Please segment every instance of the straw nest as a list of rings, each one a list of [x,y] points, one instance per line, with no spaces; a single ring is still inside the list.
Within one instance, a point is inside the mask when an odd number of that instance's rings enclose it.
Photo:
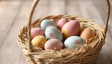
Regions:
[[[35,7],[39,0],[35,0],[31,9],[30,15],[29,17],[29,21],[28,25],[25,26],[21,29],[17,39],[18,44],[22,50],[26,58],[29,63],[30,64],[95,64],[99,54],[105,42],[105,37],[107,30],[109,17],[110,15],[110,7],[109,0],[106,0],[107,4],[107,12],[106,23],[103,30],[103,28],[101,28],[101,26],[89,19],[84,18],[82,17],[78,17],[70,15],[65,15],[49,16],[40,18],[31,23],[32,18]],[[88,28],[92,29],[95,33],[96,37],[95,35],[93,42],[89,44],[85,44],[79,48],[69,49],[66,48],[61,50],[62,51],[57,51],[51,50],[47,51],[37,47],[32,46],[31,43],[31,36],[30,34],[31,28],[36,27],[40,27],[40,25],[41,21],[45,19],[50,19],[50,20],[52,19],[56,24],[58,20],[62,18],[66,18],[71,20],[75,20],[79,21],[81,26],[81,30],[83,30],[83,29],[88,27]]]
[[[63,49],[60,51],[52,51],[54,50],[48,51],[42,50],[41,48],[33,47],[33,52],[30,52],[28,46],[28,36],[27,31],[28,33],[27,26],[24,26],[22,30],[21,28],[19,35],[18,36],[18,43],[19,45],[22,49],[28,61],[32,63],[33,62],[38,64],[39,63],[46,63],[51,64],[49,63],[53,64],[52,63],[57,64],[61,63],[63,64],[63,63],[67,64],[78,63],[83,63],[81,64],[88,63],[95,63],[99,53],[101,49],[103,44],[104,44],[104,31],[99,25],[92,21],[92,20],[80,17],[77,17],[69,15],[59,15],[57,16],[49,16],[42,18],[37,19],[37,20],[32,23],[31,27],[40,27],[40,24],[42,20],[47,19],[52,19],[56,24],[58,20],[62,18],[68,18],[66,19],[76,20],[80,22],[81,26],[81,30],[82,30],[87,27],[91,28],[94,32],[95,32],[96,36],[92,42],[91,44],[86,44],[81,47],[82,48],[68,49]],[[30,57],[32,58],[29,58]]]

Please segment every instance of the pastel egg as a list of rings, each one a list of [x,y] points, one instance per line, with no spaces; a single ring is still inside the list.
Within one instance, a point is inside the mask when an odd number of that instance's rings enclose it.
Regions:
[[[47,39],[52,39],[53,38],[58,39],[62,41],[63,41],[63,37],[61,32],[60,31],[60,30],[53,26],[48,26],[45,31],[45,35]]]
[[[49,26],[55,26],[54,22],[50,20],[43,20],[41,23],[41,28],[44,29],[45,29]]]
[[[95,32],[93,31],[89,28],[85,28],[82,32],[80,36],[80,37],[84,39],[85,43],[91,43],[95,36]]]
[[[46,42],[47,41],[45,37],[41,35],[37,36],[32,39],[32,45],[37,47],[44,48],[44,46]]]
[[[54,50],[58,51],[62,49],[63,48],[63,44],[60,40],[56,39],[52,39],[48,40],[45,44],[44,48],[46,49],[44,50]]]
[[[59,20],[57,24],[57,27],[61,30],[64,24],[68,22],[68,19],[64,18],[63,18]]]
[[[37,28],[32,28],[31,31],[31,38],[33,39],[35,36],[42,35],[44,36],[45,35],[45,31],[39,27],[35,27]]]
[[[80,23],[78,21],[72,20],[68,22],[63,26],[62,31],[62,33],[65,39],[66,38],[70,36],[77,36],[80,30]]]
[[[68,38],[67,38],[64,43],[64,46],[67,48],[74,48],[79,47],[84,44],[84,40],[80,37],[78,36],[72,36]]]

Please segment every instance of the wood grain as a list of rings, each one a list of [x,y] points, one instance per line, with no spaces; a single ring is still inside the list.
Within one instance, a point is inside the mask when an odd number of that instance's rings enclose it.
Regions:
[[[16,36],[16,32],[12,32],[16,30],[13,29],[12,31],[13,24],[14,26],[15,20],[16,20],[20,10],[19,10],[21,7],[21,2],[12,2],[8,3],[7,1],[2,1],[1,3],[3,4],[0,5],[1,7],[0,8],[3,7],[5,8],[6,6],[6,8],[3,13],[3,14],[0,15],[1,16],[0,19],[1,19],[0,24],[2,27],[1,29],[3,30],[0,30],[0,35],[1,35],[0,39],[1,37],[0,46],[0,54],[1,52],[0,57],[1,57],[0,60],[0,64],[6,64],[6,59],[10,59],[11,60],[7,60],[7,63],[11,64],[15,63],[15,64],[19,63],[17,62],[19,59],[19,55],[20,57],[19,52],[21,52],[17,50],[16,47],[17,44],[14,42],[16,42],[15,38],[16,38],[15,34]]]
[[[21,0],[18,0],[14,1],[0,1],[0,26],[3,26],[0,29],[0,60],[0,64],[27,64],[27,61],[26,61],[24,56],[21,50],[18,46],[16,42],[16,37],[19,31],[23,26],[27,24],[28,20],[29,12],[31,5],[33,1],[31,0],[25,0],[19,1]],[[40,0],[40,1],[36,9],[34,14],[33,19],[34,20],[40,17],[44,17],[50,15],[68,14],[69,15],[80,16],[94,20],[95,22],[99,24],[103,27],[105,22],[104,23],[105,13],[105,9],[104,4],[102,7],[101,5],[97,3],[97,1],[91,0],[59,0]],[[112,50],[112,46],[111,42],[112,37],[111,32],[112,34],[112,23],[110,22],[109,23],[109,27],[106,42],[100,54],[99,58],[97,62],[97,64],[111,64],[112,62],[112,51],[109,50]],[[105,3],[102,1],[101,1],[101,4]],[[110,19],[111,22],[112,19]],[[112,14],[111,17],[112,18]]]
[[[18,10],[15,10],[15,8],[18,8],[19,9],[21,6],[20,2],[15,3],[17,4],[5,2],[1,1],[3,2],[0,2],[0,9],[1,7],[0,13],[0,17],[1,15],[0,20],[1,20],[0,23],[2,27],[0,31],[0,35],[4,35],[1,37],[0,43],[3,44],[3,42],[7,36],[8,33],[13,24],[14,20],[14,18],[18,15],[16,14],[20,11]],[[7,6],[3,6],[6,4],[7,4]],[[13,14],[12,15],[12,13],[13,13]]]

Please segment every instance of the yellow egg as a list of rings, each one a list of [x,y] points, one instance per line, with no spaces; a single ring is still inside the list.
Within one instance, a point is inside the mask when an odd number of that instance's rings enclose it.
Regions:
[[[44,45],[46,42],[47,41],[45,37],[41,35],[37,36],[32,39],[32,42],[33,46],[38,46],[36,47],[44,48]]]
[[[73,35],[69,34],[68,30],[67,30],[63,28],[62,29],[62,33],[65,39],[66,38],[70,36],[71,36]]]

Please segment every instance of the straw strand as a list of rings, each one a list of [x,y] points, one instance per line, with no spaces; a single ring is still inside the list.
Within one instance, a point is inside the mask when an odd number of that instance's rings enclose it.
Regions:
[[[110,4],[109,0],[106,0],[107,7],[107,11],[106,22],[104,27],[104,31],[105,35],[105,37],[107,32],[109,19],[110,13]]]
[[[39,0],[35,0],[31,8],[30,15],[29,16],[28,29],[28,41],[29,51],[34,51],[32,50],[31,37],[31,23],[34,10],[35,9],[37,4]]]

